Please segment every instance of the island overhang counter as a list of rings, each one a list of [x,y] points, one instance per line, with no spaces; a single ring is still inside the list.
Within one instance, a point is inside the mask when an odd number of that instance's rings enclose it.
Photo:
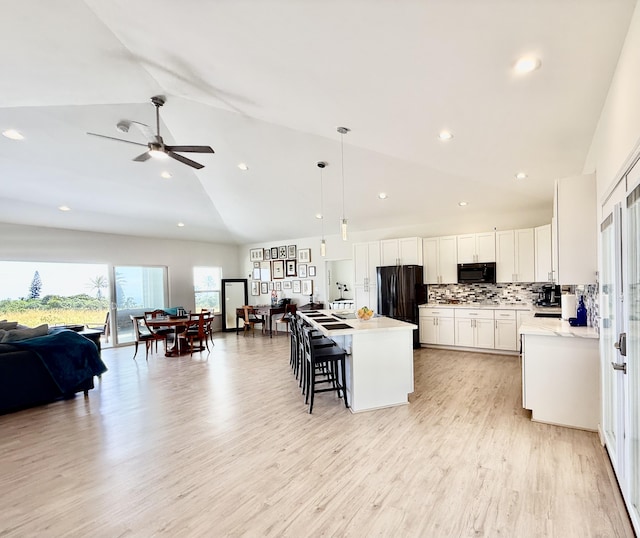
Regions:
[[[316,312],[296,312],[302,319],[333,340],[348,353],[346,364],[346,385],[351,412],[358,412],[408,404],[408,395],[414,391],[413,344],[413,331],[416,325],[385,317],[375,317],[367,321],[356,319],[342,319],[335,317],[336,311],[320,310]]]

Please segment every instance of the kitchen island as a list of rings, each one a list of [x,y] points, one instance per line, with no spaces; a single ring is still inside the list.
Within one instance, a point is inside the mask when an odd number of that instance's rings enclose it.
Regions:
[[[351,316],[354,312],[341,312],[333,310],[320,310],[321,317],[314,317],[314,312],[298,312],[299,316],[326,336],[333,339],[338,345],[347,351],[346,372],[346,385],[351,412],[359,412],[406,404],[408,403],[408,395],[414,391],[413,348],[413,331],[416,325],[384,317],[375,317],[367,321],[356,319],[342,319],[336,316]]]
[[[541,422],[589,430],[597,430],[600,415],[599,388],[599,336],[596,329],[589,327],[571,327],[568,322],[554,319],[529,317],[524,320],[519,330],[522,340],[522,407],[532,411],[532,420]]]

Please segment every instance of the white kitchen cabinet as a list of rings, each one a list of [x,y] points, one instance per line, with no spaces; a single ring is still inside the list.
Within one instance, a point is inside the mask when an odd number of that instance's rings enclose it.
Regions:
[[[596,431],[598,427],[600,413],[598,393],[599,389],[599,351],[597,338],[567,337],[555,335],[552,330],[547,334],[522,334],[523,349],[522,354],[522,388],[523,408],[532,410],[532,420],[542,422]]]
[[[358,243],[354,243],[354,290],[355,308],[358,309],[363,306],[367,306],[373,310],[377,310],[377,278],[376,267],[380,266],[380,243],[376,241],[372,242]]]
[[[452,309],[443,309],[427,307],[419,309],[419,332],[421,344],[448,345],[455,346],[454,329],[454,313]]]
[[[500,350],[515,351],[518,349],[517,320],[516,311],[512,311],[494,310],[495,324],[495,337],[494,348]]]
[[[494,327],[494,310],[466,309],[457,309],[454,314],[455,324],[455,345],[463,347],[475,347],[480,348],[493,349],[495,340]]]
[[[553,281],[552,266],[552,237],[551,224],[548,224],[534,228],[535,262],[535,282],[549,282]]]
[[[595,283],[597,267],[597,228],[596,221],[597,215],[595,174],[558,179],[555,184],[554,203],[554,213],[555,221],[552,232],[553,250],[557,255],[557,263],[553,259],[556,281],[560,285],[583,284]]]
[[[457,240],[456,236],[444,236],[446,237],[427,238],[423,240],[424,282],[428,284],[440,284],[457,283]]]
[[[423,265],[423,251],[422,238],[414,237],[409,238],[405,238],[385,240],[380,240],[381,266],[410,265]]]
[[[496,262],[495,232],[484,232],[486,233],[465,234],[457,236],[457,263],[475,263]]]
[[[533,282],[535,277],[534,234],[534,228],[510,230],[496,232],[496,282]]]

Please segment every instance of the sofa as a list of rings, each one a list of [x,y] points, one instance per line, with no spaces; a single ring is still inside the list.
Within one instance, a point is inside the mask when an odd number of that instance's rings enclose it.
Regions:
[[[46,335],[8,342],[0,342],[0,414],[73,397],[79,392],[84,392],[85,398],[94,386],[94,376],[101,376],[107,369],[101,359],[96,345],[90,340],[71,330],[59,329],[50,329]]]

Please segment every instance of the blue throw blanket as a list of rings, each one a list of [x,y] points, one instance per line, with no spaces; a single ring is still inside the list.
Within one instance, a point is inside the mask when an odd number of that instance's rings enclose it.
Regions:
[[[96,346],[93,342],[73,331],[67,330],[58,330],[48,335],[10,343],[20,349],[34,352],[38,355],[56,383],[63,393],[71,392],[81,383],[95,375],[100,375],[108,369],[100,358]]]

